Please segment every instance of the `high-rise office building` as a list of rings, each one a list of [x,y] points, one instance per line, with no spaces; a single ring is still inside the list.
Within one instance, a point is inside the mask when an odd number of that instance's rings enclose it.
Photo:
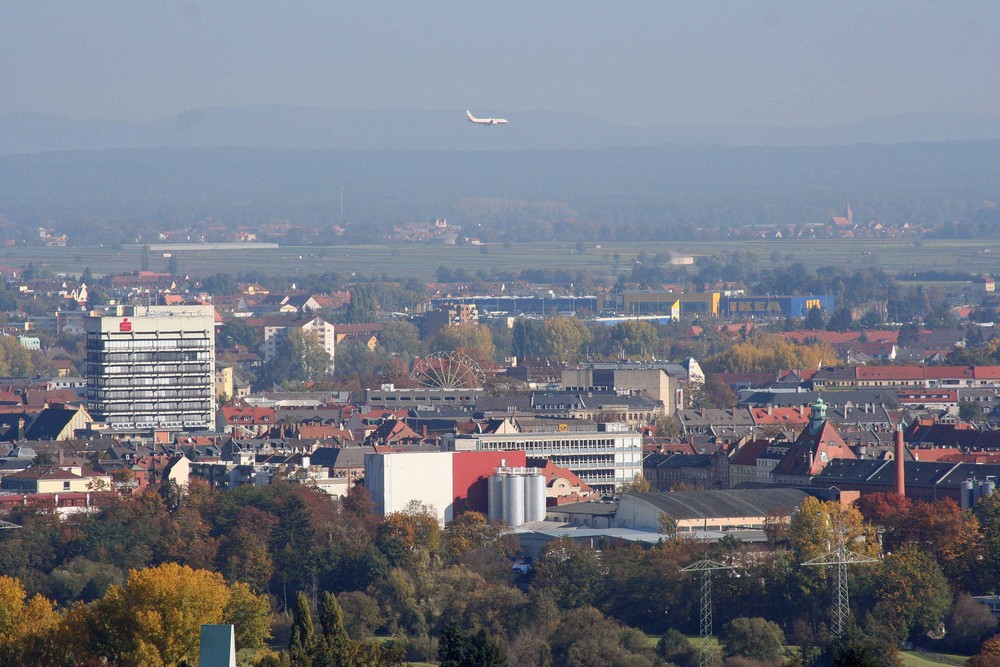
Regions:
[[[88,410],[95,420],[114,430],[196,430],[213,429],[215,425],[215,329],[213,306],[116,306],[94,310],[85,322],[87,341],[87,396]]]

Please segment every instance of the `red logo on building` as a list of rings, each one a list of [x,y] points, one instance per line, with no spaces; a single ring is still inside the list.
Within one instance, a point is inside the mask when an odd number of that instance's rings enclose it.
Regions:
[[[127,317],[120,322],[119,328],[120,332],[132,332],[132,321],[131,323]]]

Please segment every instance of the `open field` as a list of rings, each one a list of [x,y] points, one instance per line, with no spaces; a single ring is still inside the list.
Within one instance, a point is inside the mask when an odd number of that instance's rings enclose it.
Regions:
[[[837,266],[849,269],[875,265],[890,272],[930,269],[1000,273],[1000,241],[928,240],[916,245],[910,241],[862,240],[808,241],[788,240],[761,240],[745,242],[663,243],[602,243],[600,249],[589,243],[583,254],[577,253],[573,243],[525,243],[505,245],[459,246],[406,244],[354,246],[292,246],[276,248],[172,251],[183,273],[198,277],[220,272],[235,274],[251,270],[287,275],[332,271],[351,274],[432,279],[438,267],[518,271],[529,268],[580,270],[584,268],[603,275],[628,270],[629,261],[643,251],[650,255],[671,250],[699,257],[740,250],[754,252],[762,263],[772,262],[772,255],[782,262],[797,261],[812,267]],[[71,247],[63,248],[21,247],[0,249],[0,266],[26,267],[30,262],[54,273],[79,274],[88,266],[95,275],[139,270],[142,259],[142,247],[128,245],[119,249],[99,247]],[[164,271],[168,260],[153,248],[149,253],[150,269]]]
[[[912,651],[902,651],[901,655],[903,662],[906,667],[939,667],[942,665],[964,665],[969,657],[954,655],[922,654]],[[941,659],[935,659],[936,657]]]

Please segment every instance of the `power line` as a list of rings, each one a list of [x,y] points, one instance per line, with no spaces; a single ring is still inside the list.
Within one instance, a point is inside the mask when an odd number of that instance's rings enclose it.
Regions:
[[[712,664],[714,651],[711,644],[712,632],[712,605],[711,572],[718,570],[732,570],[732,567],[718,562],[706,559],[694,563],[682,569],[681,572],[701,572],[700,642],[699,651],[699,667],[707,667]]]
[[[844,535],[842,531],[838,533],[839,543],[838,547],[832,551],[804,562],[803,566],[836,566],[835,585],[833,591],[833,634],[837,637],[841,637],[846,628],[850,615],[847,565],[852,564],[875,563],[876,559],[861,555],[847,549],[844,544]]]

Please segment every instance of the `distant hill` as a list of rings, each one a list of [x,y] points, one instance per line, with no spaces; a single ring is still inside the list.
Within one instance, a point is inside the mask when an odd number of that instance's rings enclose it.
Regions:
[[[82,120],[37,114],[13,114],[0,117],[0,155],[75,150],[238,147],[245,148],[364,150],[539,150],[661,146],[666,144],[736,146],[797,146],[1000,139],[1000,118],[953,113],[923,114],[876,119],[827,127],[796,127],[716,125],[641,128],[620,126],[579,113],[525,112],[504,114],[512,123],[503,127],[476,126],[466,122],[463,111],[372,111],[274,106],[202,108],[173,117],[143,122],[103,120]],[[472,109],[483,116],[495,110]]]
[[[612,224],[625,219],[668,220],[692,225],[822,221],[831,207],[839,209],[850,198],[859,217],[863,205],[886,221],[947,222],[976,202],[1000,199],[1000,141],[786,148],[679,146],[562,150],[480,151],[382,150],[292,150],[224,148],[77,151],[0,157],[0,213],[19,221],[50,216],[63,221],[95,219],[173,219],[194,216],[218,217],[223,220],[292,217],[298,222],[330,221],[343,184],[348,211],[389,219],[446,214],[458,199],[467,197],[566,202],[585,216]],[[477,133],[506,129],[473,127]]]

